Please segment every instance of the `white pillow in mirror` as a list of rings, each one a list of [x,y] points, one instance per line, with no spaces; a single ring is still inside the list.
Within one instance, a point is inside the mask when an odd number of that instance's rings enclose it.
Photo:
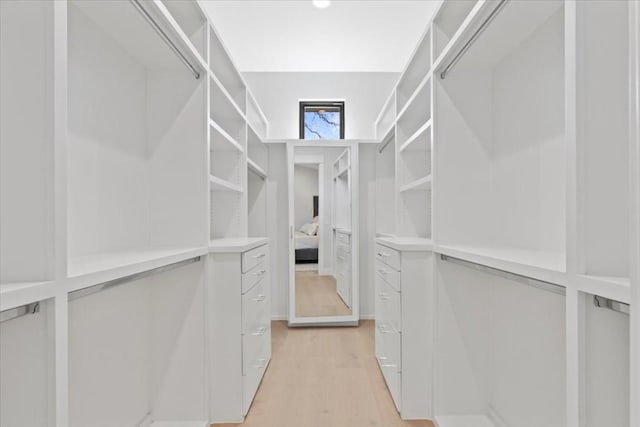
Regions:
[[[314,234],[315,228],[313,224],[304,224],[299,230],[300,232],[308,235],[311,236]]]

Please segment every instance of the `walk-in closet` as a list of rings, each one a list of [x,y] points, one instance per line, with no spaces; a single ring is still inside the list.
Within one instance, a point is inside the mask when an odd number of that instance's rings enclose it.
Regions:
[[[640,148],[640,3],[636,0],[269,0],[0,0],[0,427],[540,427],[640,427]]]

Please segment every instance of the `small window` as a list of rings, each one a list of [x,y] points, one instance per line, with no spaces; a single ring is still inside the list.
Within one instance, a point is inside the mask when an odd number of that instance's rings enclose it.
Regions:
[[[299,128],[300,139],[320,139],[331,140],[344,139],[344,102],[300,102],[300,130]]]

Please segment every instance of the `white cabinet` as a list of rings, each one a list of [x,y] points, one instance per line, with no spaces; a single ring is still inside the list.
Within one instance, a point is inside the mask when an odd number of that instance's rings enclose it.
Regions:
[[[210,368],[211,372],[210,385],[210,407],[212,422],[241,422],[249,409],[271,356],[271,325],[269,266],[269,250],[266,238],[217,239],[210,247],[209,272],[210,276],[208,302],[210,309],[209,330]]]
[[[376,240],[375,283],[375,329],[376,357],[394,402],[403,419],[423,419],[432,417],[432,359],[433,255],[423,239],[381,238]]]

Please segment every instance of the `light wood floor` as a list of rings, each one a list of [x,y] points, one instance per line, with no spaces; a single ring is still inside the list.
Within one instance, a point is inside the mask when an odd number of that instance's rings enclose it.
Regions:
[[[317,271],[296,271],[296,316],[301,317],[332,316],[343,315],[350,315],[351,311],[337,294],[336,281],[334,277],[330,276],[322,276],[318,275]]]
[[[374,353],[374,336],[373,321],[363,321],[358,328],[287,328],[286,322],[272,322],[273,351],[272,358],[245,422],[241,424],[217,424],[214,426],[280,427],[434,427],[429,421],[401,421],[377,365]]]

